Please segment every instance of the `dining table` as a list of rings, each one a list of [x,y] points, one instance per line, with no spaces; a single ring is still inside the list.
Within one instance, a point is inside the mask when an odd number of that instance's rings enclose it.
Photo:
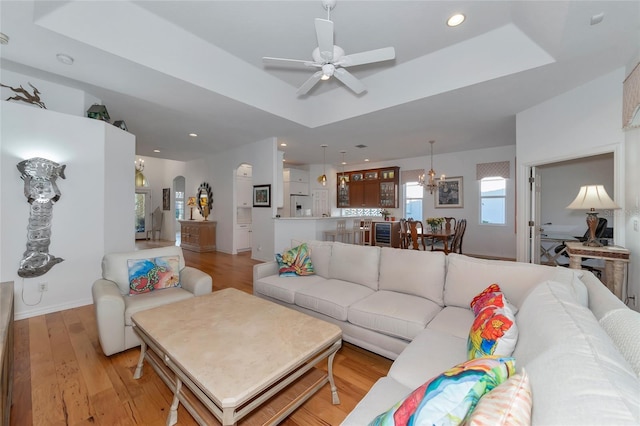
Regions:
[[[424,249],[426,250],[425,240],[429,238],[442,241],[443,243],[443,250],[447,255],[449,252],[449,241],[454,234],[454,230],[450,228],[438,229],[434,230],[428,227],[424,228],[417,226],[417,222],[413,221],[411,222],[407,222],[408,227],[407,231],[408,235],[411,239],[412,247],[415,250],[420,250],[419,245],[419,240],[422,240]],[[435,251],[433,243],[430,250]]]

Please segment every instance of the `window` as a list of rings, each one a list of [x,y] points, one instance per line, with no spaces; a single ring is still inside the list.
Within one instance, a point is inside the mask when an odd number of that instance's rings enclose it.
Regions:
[[[175,194],[175,215],[177,220],[183,220],[184,218],[184,192],[180,191],[176,191]]]
[[[412,218],[416,220],[422,221],[423,213],[423,201],[424,189],[416,182],[407,182],[404,186],[405,195],[404,218]]]
[[[480,180],[480,223],[485,224],[503,225],[506,224],[506,179],[502,177],[487,177]]]

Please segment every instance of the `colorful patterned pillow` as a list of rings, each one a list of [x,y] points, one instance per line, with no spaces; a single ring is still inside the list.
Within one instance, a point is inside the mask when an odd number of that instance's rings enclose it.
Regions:
[[[503,307],[504,305],[503,295],[500,288],[498,284],[494,283],[489,286],[480,293],[473,298],[470,304],[470,306],[476,316],[484,307],[491,305]]]
[[[469,418],[464,426],[482,426],[486,425],[497,426],[523,426],[531,424],[532,401],[531,387],[528,376],[523,368],[522,373],[513,375],[505,382],[483,396],[478,403],[476,407],[471,413]]]
[[[515,316],[508,306],[500,307],[493,305],[488,305],[478,313],[471,327],[467,343],[468,355],[468,359],[472,359],[489,355],[504,356],[509,356],[514,352],[518,337],[518,329],[516,323]]]
[[[148,259],[127,259],[130,292],[130,296],[149,292],[155,290],[174,287],[180,287],[179,274],[179,256],[166,256]]]
[[[505,358],[495,357],[486,357],[472,360],[459,364],[438,376],[432,378],[386,412],[379,415],[371,422],[369,426],[414,425],[460,425],[476,405],[481,396],[490,391],[499,385],[515,372],[515,359],[510,357]]]
[[[316,274],[310,257],[310,251],[306,243],[304,243],[281,254],[276,254],[276,259],[279,265],[279,276],[303,276]]]

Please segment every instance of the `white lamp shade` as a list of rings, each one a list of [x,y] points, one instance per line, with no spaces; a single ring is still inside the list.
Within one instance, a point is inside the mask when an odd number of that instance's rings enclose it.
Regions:
[[[620,208],[608,195],[603,185],[586,185],[581,187],[578,194],[571,204],[566,207],[567,209],[582,210],[589,210],[593,211],[597,209],[602,210],[620,209]]]

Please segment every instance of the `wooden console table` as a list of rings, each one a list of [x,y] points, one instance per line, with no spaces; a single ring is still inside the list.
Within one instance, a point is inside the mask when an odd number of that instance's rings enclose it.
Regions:
[[[181,247],[187,250],[199,252],[209,252],[216,251],[216,226],[217,222],[213,221],[180,220],[181,228]]]
[[[569,267],[575,269],[581,269],[581,266],[583,258],[605,259],[605,274],[604,283],[619,299],[623,298],[622,294],[624,278],[624,264],[629,262],[630,251],[624,248],[615,246],[589,247],[580,242],[566,242],[567,252],[570,260]]]

